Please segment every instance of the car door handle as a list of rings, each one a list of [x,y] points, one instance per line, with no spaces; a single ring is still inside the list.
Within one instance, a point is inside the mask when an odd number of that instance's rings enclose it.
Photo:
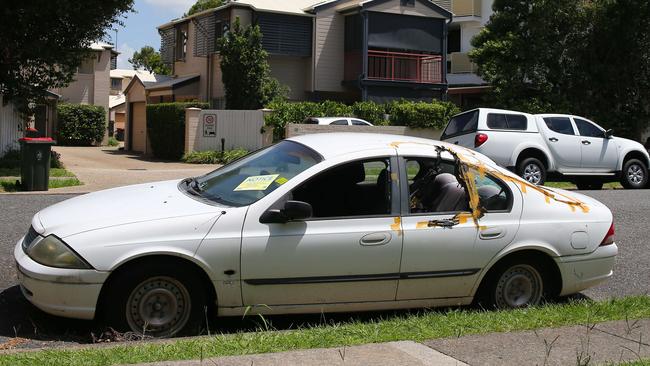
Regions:
[[[500,228],[492,228],[490,229],[486,229],[481,231],[479,235],[480,238],[485,240],[489,240],[498,239],[504,237],[506,232],[504,229]]]
[[[553,137],[552,137],[548,139],[550,140],[548,141],[555,142],[559,141],[557,138]]]
[[[591,143],[591,142],[587,140],[583,140],[582,143],[584,145],[590,145]]]
[[[388,233],[372,233],[366,235],[362,237],[360,241],[360,245],[365,246],[377,246],[387,244],[391,239],[391,235]]]

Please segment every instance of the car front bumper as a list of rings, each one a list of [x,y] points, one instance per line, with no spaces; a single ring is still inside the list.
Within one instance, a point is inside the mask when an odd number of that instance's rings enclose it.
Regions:
[[[613,269],[615,262],[615,258],[618,253],[618,248],[616,244],[604,246],[600,246],[594,252],[584,255],[567,256],[555,258],[561,273],[563,285],[560,295],[562,296],[576,293],[583,290],[594,286],[601,282],[605,281],[613,275]]]
[[[102,285],[108,277],[109,272],[90,270],[69,269],[55,268],[42,265],[34,261],[23,252],[21,237],[14,250],[14,255],[16,262],[18,280],[22,292],[27,300],[43,311],[50,314],[69,318],[84,319],[94,319],[98,300]]]

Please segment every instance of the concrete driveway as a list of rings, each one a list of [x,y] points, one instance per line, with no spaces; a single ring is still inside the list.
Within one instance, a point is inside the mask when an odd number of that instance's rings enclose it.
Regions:
[[[84,193],[122,186],[157,181],[177,179],[201,175],[216,169],[219,165],[200,165],[163,161],[121,151],[116,148],[104,147],[68,147],[58,146],[53,149],[61,155],[61,159],[66,168],[74,173],[85,185],[51,190],[52,193]]]

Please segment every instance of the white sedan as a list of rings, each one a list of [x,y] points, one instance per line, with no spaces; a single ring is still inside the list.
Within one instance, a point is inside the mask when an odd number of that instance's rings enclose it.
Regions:
[[[606,206],[581,194],[532,185],[480,155],[464,148],[427,139],[375,134],[340,133],[307,135],[289,139],[251,154],[202,177],[124,187],[88,194],[59,203],[36,214],[27,235],[16,244],[15,254],[22,291],[27,299],[45,312],[71,318],[93,319],[100,315],[114,327],[161,336],[196,333],[203,326],[207,309],[225,317],[250,313],[313,313],[462,305],[476,301],[500,308],[515,308],[538,304],[545,299],[575,293],[611,277],[617,251],[612,215]]]

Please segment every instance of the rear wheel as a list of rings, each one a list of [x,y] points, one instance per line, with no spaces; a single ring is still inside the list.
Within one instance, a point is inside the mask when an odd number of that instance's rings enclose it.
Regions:
[[[543,163],[539,159],[532,157],[521,160],[517,167],[517,174],[530,183],[537,185],[541,185],[545,183],[546,177],[546,169]]]
[[[515,259],[504,262],[488,274],[484,281],[485,285],[481,287],[478,300],[481,305],[501,309],[514,309],[538,305],[545,299],[549,297],[550,291],[550,286],[545,279],[544,270],[537,262],[521,258]]]
[[[648,182],[648,169],[644,163],[638,159],[629,159],[624,163],[621,178],[621,183],[624,188],[631,189],[638,189],[645,188]]]
[[[117,274],[117,278],[112,279],[105,298],[111,304],[105,304],[106,316],[109,325],[121,330],[128,330],[140,334],[150,335],[156,337],[169,337],[177,335],[199,335],[203,321],[203,314],[206,304],[206,292],[199,279],[192,270],[155,263],[149,263],[139,267],[135,267]]]

